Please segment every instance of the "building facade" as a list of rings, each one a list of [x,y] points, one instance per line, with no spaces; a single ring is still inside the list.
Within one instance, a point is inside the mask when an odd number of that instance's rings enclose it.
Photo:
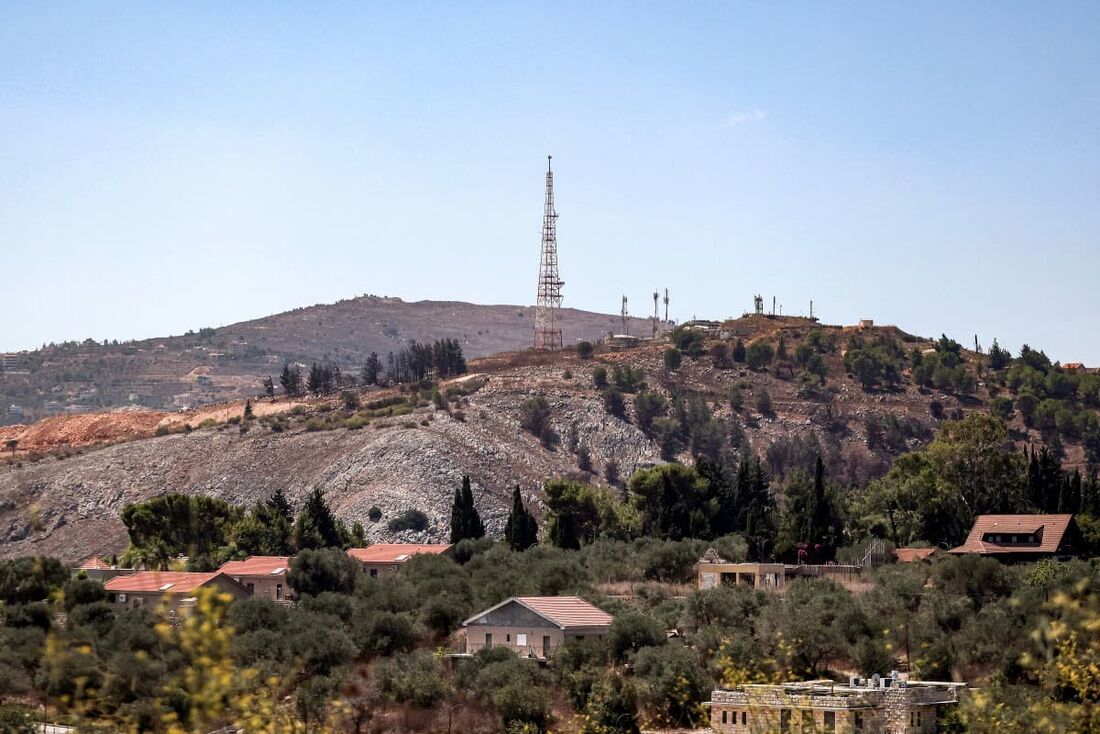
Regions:
[[[295,597],[287,582],[287,576],[291,559],[287,557],[261,556],[252,556],[244,560],[227,562],[218,570],[244,586],[252,598],[263,598],[278,602],[290,602]]]
[[[486,648],[501,647],[511,649],[520,656],[541,659],[548,658],[567,641],[576,640],[603,639],[608,633],[614,617],[579,597],[571,596],[554,597],[512,597],[464,621],[463,626],[466,633],[465,650],[469,655]]]
[[[1067,559],[1076,555],[1080,546],[1080,532],[1072,514],[1019,514],[1015,515],[982,515],[978,516],[964,544],[947,552],[958,555],[971,554],[993,557],[1006,562],[1029,562],[1049,557]]]
[[[230,595],[236,600],[246,599],[249,595],[245,587],[219,571],[207,573],[142,571],[129,575],[112,578],[103,586],[108,594],[108,600],[119,607],[130,608],[150,607],[154,611],[163,609],[169,617],[183,616],[194,606],[199,589],[210,588]]]
[[[888,677],[852,678],[848,686],[825,680],[773,685],[745,685],[730,689],[715,689],[709,703],[712,730],[718,734],[887,734],[935,734],[940,713],[943,708],[957,704],[966,684],[943,682],[905,681],[895,673]]]

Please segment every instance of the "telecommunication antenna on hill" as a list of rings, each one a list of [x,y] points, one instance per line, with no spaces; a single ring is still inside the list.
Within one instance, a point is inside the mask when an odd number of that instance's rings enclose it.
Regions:
[[[652,338],[656,338],[658,333],[659,303],[659,293],[656,289],[653,293],[654,309],[652,328]]]
[[[625,293],[622,297],[621,315],[622,325],[622,335],[628,335],[627,327],[628,309],[628,299]]]
[[[565,283],[559,278],[556,233],[556,220],[558,216],[554,206],[553,175],[550,163],[552,156],[548,156],[548,169],[546,173],[545,188],[544,220],[542,230],[539,277],[535,319],[534,348],[538,350],[560,350],[563,344],[558,311],[562,302],[562,287]]]
[[[763,297],[758,294],[754,296],[754,313],[757,315],[763,315],[764,311],[763,301]]]
[[[669,303],[669,289],[665,287],[663,300],[664,306],[664,322],[667,324],[669,321],[669,315],[668,311]]]

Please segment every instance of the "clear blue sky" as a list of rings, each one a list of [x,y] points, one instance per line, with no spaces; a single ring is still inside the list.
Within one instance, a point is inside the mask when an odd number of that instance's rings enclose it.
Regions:
[[[177,333],[365,293],[492,303],[534,302],[545,155],[553,152],[557,174],[561,266],[568,306],[616,312],[623,292],[638,311],[648,311],[654,287],[671,288],[673,317],[723,317],[750,309],[754,292],[778,296],[787,314],[805,311],[810,298],[827,323],[849,323],[865,316],[927,336],[946,332],[969,346],[975,334],[1016,349],[1026,340],[1061,360],[1100,361],[1100,3],[579,3],[4,3],[0,11],[0,350],[71,338],[125,338]]]

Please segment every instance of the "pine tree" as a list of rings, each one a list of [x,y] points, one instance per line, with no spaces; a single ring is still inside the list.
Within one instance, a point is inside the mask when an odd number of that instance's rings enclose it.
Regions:
[[[344,539],[340,525],[324,497],[324,491],[318,487],[311,492],[297,517],[294,527],[294,539],[297,550],[331,547],[342,547]]]
[[[300,370],[296,364],[292,367],[288,361],[284,366],[280,378],[280,382],[286,395],[291,396],[296,396],[300,394],[302,390],[302,379]]]
[[[511,548],[516,551],[523,551],[537,543],[538,526],[534,518],[523,504],[520,489],[516,485],[513,495],[513,506],[505,527],[505,538]]]
[[[376,352],[371,352],[368,356],[361,371],[361,380],[364,385],[378,385],[382,370],[382,364]]]

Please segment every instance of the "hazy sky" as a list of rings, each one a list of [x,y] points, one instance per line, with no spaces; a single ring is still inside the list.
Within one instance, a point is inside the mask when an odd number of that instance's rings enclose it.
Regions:
[[[967,345],[996,337],[1015,352],[1024,340],[1064,361],[1100,362],[1100,3],[622,3],[33,3],[0,5],[0,350],[71,338],[129,338],[176,333],[365,293],[529,305],[535,297],[545,155],[554,154],[565,305],[616,313],[624,292],[637,312],[648,312],[654,287],[671,288],[673,317],[722,317],[750,310],[755,292],[778,297],[786,313],[804,312],[811,298],[826,323],[852,323],[863,316],[929,336],[945,332]]]

